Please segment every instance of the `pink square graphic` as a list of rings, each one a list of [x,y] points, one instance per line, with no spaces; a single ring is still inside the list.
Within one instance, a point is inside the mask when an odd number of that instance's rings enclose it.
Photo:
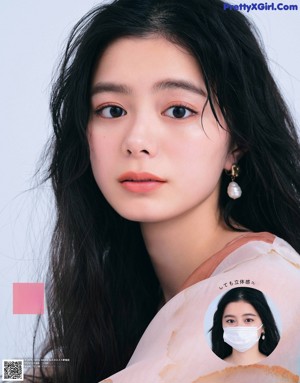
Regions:
[[[44,314],[44,283],[13,283],[13,314]]]

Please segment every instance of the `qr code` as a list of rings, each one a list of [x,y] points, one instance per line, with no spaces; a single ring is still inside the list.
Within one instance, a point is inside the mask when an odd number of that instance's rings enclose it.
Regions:
[[[24,366],[24,361],[22,360],[13,359],[11,360],[3,360],[2,363],[2,377],[3,381],[23,381],[24,379],[24,370],[23,372]]]

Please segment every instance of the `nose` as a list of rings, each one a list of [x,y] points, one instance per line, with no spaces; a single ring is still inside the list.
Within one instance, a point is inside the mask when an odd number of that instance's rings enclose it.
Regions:
[[[122,143],[122,152],[128,157],[136,158],[149,157],[153,157],[157,155],[158,149],[158,145],[157,138],[155,131],[157,127],[153,120],[150,123],[150,119],[143,118],[139,118],[134,121],[128,129]]]

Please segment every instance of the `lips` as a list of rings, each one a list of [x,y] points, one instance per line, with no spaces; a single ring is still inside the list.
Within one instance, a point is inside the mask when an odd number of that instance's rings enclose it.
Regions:
[[[153,174],[144,172],[137,173],[135,172],[126,172],[119,177],[118,180],[124,188],[128,191],[136,193],[143,193],[152,191],[158,188],[163,185],[167,181]]]
[[[163,179],[162,179],[159,177],[150,173],[142,172],[143,173],[127,172],[123,174],[118,178],[118,181],[122,183],[125,182],[167,182]]]

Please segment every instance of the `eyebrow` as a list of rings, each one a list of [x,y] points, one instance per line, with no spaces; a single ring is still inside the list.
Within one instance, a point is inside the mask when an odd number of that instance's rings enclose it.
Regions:
[[[132,93],[131,89],[125,85],[106,82],[108,83],[99,83],[95,84],[92,88],[91,95],[92,96],[98,93],[112,92],[115,93],[128,94]]]
[[[172,89],[181,89],[185,90],[207,97],[207,93],[200,87],[198,87],[192,83],[185,80],[168,79],[156,82],[153,86],[153,90],[156,91]],[[125,94],[127,95],[132,94],[132,89],[124,84],[118,84],[110,82],[99,82],[93,86],[91,92],[91,96],[94,96],[95,94],[108,92]]]
[[[181,89],[189,91],[203,96],[207,96],[207,93],[200,87],[198,87],[192,83],[188,81],[184,80],[178,80],[166,79],[168,80],[160,81],[154,84],[154,90],[176,89]]]
[[[242,315],[243,317],[248,316],[256,317],[258,315],[251,313],[246,313]],[[233,315],[227,314],[229,315],[225,315],[224,318],[224,319],[227,318],[234,318],[237,316]]]

